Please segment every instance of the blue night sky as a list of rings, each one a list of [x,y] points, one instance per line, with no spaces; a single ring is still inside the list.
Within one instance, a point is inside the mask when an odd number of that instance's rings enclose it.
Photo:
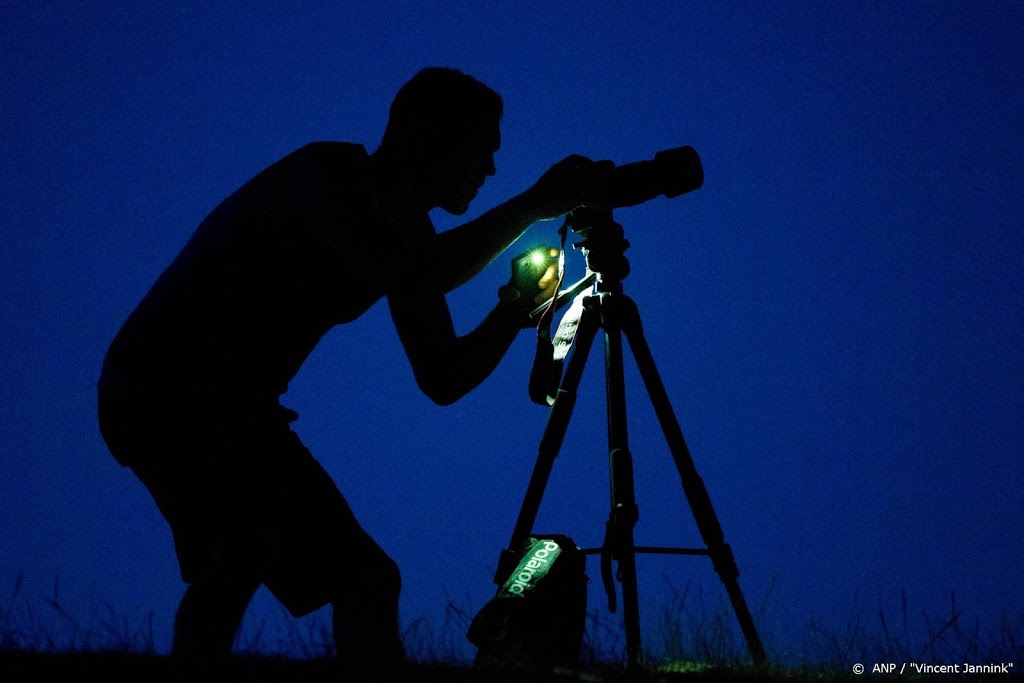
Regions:
[[[1024,185],[1024,4],[1013,2],[786,2],[769,3],[596,2],[380,3],[196,3],[0,3],[0,227],[0,605],[24,572],[23,597],[41,604],[59,578],[61,604],[84,621],[99,603],[134,623],[153,611],[158,649],[167,649],[174,608],[182,592],[170,534],[144,487],[108,454],[97,429],[94,388],[103,354],[120,325],[209,210],[262,168],[311,140],[344,140],[377,146],[394,91],[424,65],[457,66],[496,88],[506,100],[497,175],[484,186],[466,219],[525,189],[551,164],[572,152],[622,163],[651,158],[660,149],[692,144],[702,156],[707,180],[700,191],[615,212],[632,244],[626,290],[636,301],[673,406],[742,572],[740,581],[771,655],[782,655],[814,620],[843,629],[858,610],[870,622],[881,608],[894,614],[905,589],[913,628],[948,615],[950,597],[985,624],[1024,609],[1023,424],[1024,284],[1021,190]],[[359,320],[330,332],[300,372],[283,401],[302,415],[294,427],[339,485],[362,523],[403,569],[403,620],[441,620],[448,599],[475,611],[490,597],[496,556],[508,540],[534,461],[547,410],[529,402],[526,387],[534,340],[525,330],[492,377],[453,407],[438,408],[419,392],[382,301]],[[582,546],[600,545],[609,506],[603,370],[593,353],[566,441],[546,495],[537,530],[570,534]],[[630,441],[635,460],[641,545],[701,544],[660,431],[627,353]],[[674,587],[701,588],[711,609],[725,596],[707,559],[639,558],[645,629]],[[477,279],[448,296],[457,328],[466,333],[493,307],[512,255],[532,244],[555,241],[558,222],[539,223]],[[262,591],[246,619],[250,627],[280,611]],[[606,613],[597,564],[591,559],[591,608]],[[583,276],[583,257],[570,253],[567,280]],[[438,230],[456,226],[454,217],[437,213]]]

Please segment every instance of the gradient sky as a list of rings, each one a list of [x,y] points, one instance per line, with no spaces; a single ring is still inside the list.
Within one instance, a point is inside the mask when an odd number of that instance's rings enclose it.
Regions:
[[[660,149],[690,144],[702,155],[707,181],[699,192],[615,212],[632,244],[626,291],[635,299],[678,418],[742,571],[740,581],[772,656],[791,650],[812,621],[847,627],[853,614],[894,613],[905,590],[914,630],[948,615],[950,599],[984,624],[1024,609],[1024,502],[1022,191],[1024,184],[1024,4],[1015,2],[775,3],[555,2],[422,3],[389,3],[197,3],[0,3],[0,235],[0,605],[23,572],[22,596],[41,605],[59,579],[61,604],[84,622],[99,603],[134,624],[153,611],[158,649],[166,649],[180,583],[169,532],[142,485],[110,457],[97,431],[94,388],[104,350],[123,321],[209,210],[262,168],[310,140],[342,140],[377,145],[396,89],[424,65],[461,67],[501,92],[507,105],[497,174],[482,190],[467,219],[529,186],[550,164],[573,152],[623,163],[649,158]],[[418,391],[383,302],[359,320],[329,333],[296,378],[283,402],[301,413],[295,429],[335,479],[362,522],[404,570],[403,619],[439,621],[449,600],[474,610],[491,596],[494,563],[512,530],[547,414],[525,392],[533,343],[525,331],[491,379],[453,407],[437,408]],[[537,529],[570,534],[583,546],[599,545],[608,509],[603,373],[595,355],[541,511]],[[627,354],[630,432],[641,515],[638,544],[697,546],[700,542],[659,429]],[[713,608],[725,595],[707,560],[639,558],[645,627],[672,591],[688,585]],[[518,248],[555,239],[557,221],[535,225],[514,249],[449,299],[458,330],[469,331],[490,309]],[[262,591],[246,619],[249,628],[278,611]],[[607,612],[593,563],[592,609]],[[568,279],[583,276],[582,257],[568,256]],[[458,223],[437,213],[439,230]]]

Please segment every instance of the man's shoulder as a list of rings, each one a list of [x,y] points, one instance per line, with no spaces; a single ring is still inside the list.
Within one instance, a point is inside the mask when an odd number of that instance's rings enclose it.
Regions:
[[[332,141],[313,141],[296,149],[272,165],[257,177],[256,182],[291,188],[296,197],[301,197],[318,205],[324,202],[330,203],[339,199],[343,195],[364,196],[370,191],[371,179],[369,156],[365,147],[356,143]]]
[[[299,162],[333,164],[349,164],[362,165],[368,162],[369,156],[365,147],[361,144],[337,141],[312,141],[300,147],[285,157],[282,161],[290,160]]]

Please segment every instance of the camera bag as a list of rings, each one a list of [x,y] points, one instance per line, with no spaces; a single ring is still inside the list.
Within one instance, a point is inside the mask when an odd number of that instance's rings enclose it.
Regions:
[[[585,629],[587,598],[587,578],[585,572],[585,555],[569,537],[559,535],[528,538],[519,554],[519,562],[491,600],[477,613],[466,636],[478,649],[477,666],[571,666],[578,663]]]

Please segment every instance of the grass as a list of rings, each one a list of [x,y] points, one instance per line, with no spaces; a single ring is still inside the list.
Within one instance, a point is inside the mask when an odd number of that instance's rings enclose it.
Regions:
[[[153,634],[153,612],[148,613],[141,622],[132,623],[122,618],[106,603],[100,603],[83,619],[70,613],[61,605],[59,580],[55,578],[51,594],[43,598],[39,608],[22,594],[23,575],[19,574],[8,600],[0,606],[0,652],[75,652],[102,651],[152,654],[156,652]]]
[[[620,618],[605,611],[589,613],[580,665],[572,670],[475,672],[465,657],[464,635],[476,610],[450,599],[439,625],[421,617],[406,624],[404,638],[412,665],[392,677],[382,676],[380,680],[426,681],[443,680],[667,681],[678,680],[791,681],[864,680],[850,673],[855,663],[871,664],[890,662],[973,663],[1014,662],[1014,679],[1024,675],[1024,608],[987,624],[968,614],[950,593],[948,615],[913,614],[904,593],[896,616],[880,611],[865,621],[855,605],[842,628],[831,628],[819,620],[811,620],[800,638],[786,638],[761,630],[771,665],[759,668],[751,667],[730,606],[721,601],[709,606],[703,593],[688,585],[676,590],[656,614],[652,634],[645,634],[645,666],[638,670],[624,671],[624,642]],[[33,678],[71,673],[78,679],[91,672],[111,678],[177,681],[191,674],[190,664],[159,654],[153,635],[153,613],[134,623],[119,617],[109,605],[101,604],[83,618],[73,615],[61,605],[59,582],[55,580],[50,594],[38,601],[27,598],[20,575],[8,599],[0,603],[0,674],[29,667]],[[330,621],[321,612],[301,621],[290,619],[282,607],[280,624],[258,623],[240,636],[233,656],[215,664],[233,680],[337,680],[339,673],[334,663]],[[771,625],[767,598],[755,620],[761,629]],[[1006,680],[1008,676],[992,674],[990,680]],[[207,662],[202,673],[211,673]]]

